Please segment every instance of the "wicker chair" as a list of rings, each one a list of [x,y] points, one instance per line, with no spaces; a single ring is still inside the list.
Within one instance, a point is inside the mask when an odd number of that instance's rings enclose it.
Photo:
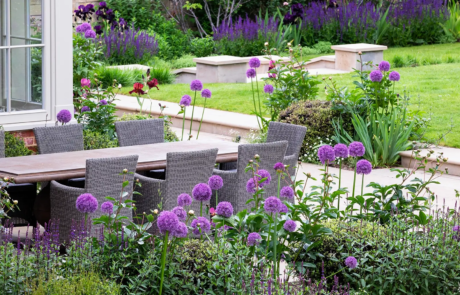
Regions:
[[[285,165],[289,165],[289,172],[291,176],[295,174],[298,162],[300,150],[302,146],[305,136],[307,129],[306,127],[296,125],[277,122],[270,122],[267,137],[267,143],[280,141],[284,140],[288,141],[288,145],[285,158],[283,162]]]
[[[273,196],[276,195],[277,185],[275,178],[276,173],[273,168],[276,163],[283,161],[288,145],[288,141],[283,141],[279,142],[258,144],[252,144],[240,145],[238,149],[238,154],[237,169],[232,171],[219,170],[215,169],[213,174],[221,176],[223,179],[224,185],[222,189],[218,191],[218,201],[229,201],[233,206],[235,213],[251,207],[245,203],[252,195],[246,191],[246,183],[251,177],[250,172],[245,173],[245,169],[249,162],[257,153],[260,157],[259,169],[264,169],[271,173],[272,179],[271,183],[264,187],[265,191],[265,197]],[[215,194],[211,200],[211,208],[216,206]]]
[[[153,179],[140,175],[135,176],[140,180],[141,186],[136,189],[141,195],[137,194],[133,197],[136,202],[137,212],[141,213],[146,212],[147,214],[151,210],[157,209],[161,202],[163,210],[170,210],[177,206],[177,198],[179,194],[186,193],[192,196],[192,190],[197,183],[207,183],[212,174],[217,155],[217,148],[208,150],[188,152],[172,153],[167,153],[167,159],[166,180]],[[200,211],[200,206],[199,202],[193,201],[191,207],[198,216]],[[154,226],[148,231],[151,233],[156,233],[156,226]],[[205,215],[205,207],[210,202],[204,202],[203,207],[203,215]]]
[[[86,180],[84,189],[67,186],[55,181],[51,181],[51,193],[50,197],[51,209],[51,220],[59,220],[60,236],[61,243],[68,242],[71,229],[73,222],[79,222],[84,218],[84,214],[81,213],[75,208],[76,200],[82,193],[90,193],[98,200],[99,204],[98,210],[90,215],[91,218],[97,218],[103,215],[99,208],[101,204],[107,201],[105,197],[110,196],[116,199],[120,197],[124,175],[120,175],[125,168],[130,172],[135,172],[137,164],[138,155],[122,157],[95,159],[90,159],[86,161]],[[125,187],[125,191],[130,197],[133,191],[134,177],[133,173],[124,174],[130,184]],[[125,209],[120,212],[125,216],[132,220],[132,211]],[[92,236],[96,235],[100,227],[92,226]]]
[[[35,183],[27,183],[23,184],[9,184],[7,191],[11,198],[18,201],[19,210],[10,211],[7,215],[11,218],[8,220],[16,226],[21,226],[30,224],[35,225],[36,221],[33,214],[33,210],[37,187]],[[0,158],[5,158],[5,132],[2,130],[0,130]]]
[[[69,152],[76,151],[80,151],[84,149],[83,132],[83,125],[79,124],[71,124],[73,125],[68,125],[48,127],[40,127],[34,128],[34,132],[38,148],[39,154],[47,154]]]

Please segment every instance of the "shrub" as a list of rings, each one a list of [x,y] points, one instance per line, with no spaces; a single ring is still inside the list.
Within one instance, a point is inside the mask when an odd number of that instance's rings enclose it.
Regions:
[[[102,133],[95,131],[88,130],[84,130],[84,149],[87,150],[99,149],[110,148],[118,147],[118,140],[113,138],[113,141],[107,133]]]
[[[190,54],[186,54],[179,58],[171,61],[171,66],[173,69],[177,69],[191,67],[196,67],[196,63],[192,60],[197,56],[194,56]]]
[[[103,56],[102,47],[99,46],[91,40],[86,38],[81,34],[73,34],[73,82],[74,86],[80,86],[80,82],[82,78],[87,78],[93,70],[100,66],[101,64],[98,60]]]
[[[20,138],[19,137],[15,137],[12,133],[8,132],[5,132],[5,156],[8,157],[12,157],[27,156],[32,154],[32,151],[28,149],[25,145],[24,141]]]
[[[213,40],[212,37],[208,37],[204,38],[196,38],[191,41],[191,53],[198,57],[205,57],[211,55],[214,51],[214,49],[215,45]]]
[[[120,17],[126,20],[128,23],[133,24],[136,29],[148,30],[149,26],[155,19],[153,13],[154,9],[156,8],[153,1],[149,0],[107,0],[107,6],[118,13]]]
[[[392,63],[396,69],[397,68],[404,67],[405,65],[405,63],[404,58],[398,55],[394,56],[394,57],[392,61]]]
[[[137,81],[141,81],[144,71],[140,69],[124,69],[116,68],[105,66],[101,66],[94,70],[94,74],[97,74],[97,77],[102,84],[102,88],[106,88],[114,84],[120,84],[123,86],[129,86],[133,85]]]
[[[151,119],[151,116],[147,115],[140,114],[134,113],[130,113],[132,114],[123,114],[123,116],[117,119],[120,121],[142,120]],[[165,142],[172,142],[179,141],[179,139],[175,133],[171,130],[169,122],[165,120]]]
[[[305,154],[313,147],[317,144],[317,140],[326,137],[332,137],[334,134],[333,120],[337,120],[341,119],[343,122],[344,129],[350,132],[354,131],[351,122],[351,116],[348,114],[341,115],[340,111],[333,110],[331,102],[319,101],[303,101],[291,105],[286,109],[280,113],[279,118],[280,122],[288,123],[307,127],[307,131],[301,151],[301,155]]]

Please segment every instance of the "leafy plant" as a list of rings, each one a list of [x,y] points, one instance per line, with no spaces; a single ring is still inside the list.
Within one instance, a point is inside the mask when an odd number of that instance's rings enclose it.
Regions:
[[[191,41],[191,52],[197,57],[205,57],[211,55],[214,51],[215,45],[212,37],[207,37],[203,38],[196,38]]]
[[[147,30],[150,24],[155,21],[154,14],[154,9],[158,8],[156,7],[155,3],[150,0],[107,0],[107,6],[109,7],[129,23],[133,25],[136,29]]]
[[[80,85],[81,79],[89,77],[91,72],[101,65],[100,60],[103,54],[102,47],[98,45],[98,43],[93,42],[93,40],[85,38],[82,34],[73,34],[73,82],[76,87]]]
[[[111,139],[110,136],[106,133],[101,133],[96,131],[92,131],[87,129],[88,130],[84,130],[83,134],[84,140],[84,149],[86,150],[101,149],[118,147],[118,140],[116,139]]]
[[[444,30],[447,35],[451,35],[455,40],[460,41],[460,4],[456,2],[452,1],[449,6],[450,17],[449,18],[444,24],[440,23],[441,26]]]
[[[8,157],[12,157],[27,156],[32,154],[33,152],[27,148],[24,142],[21,138],[15,136],[11,133],[9,132],[5,132],[5,156]]]

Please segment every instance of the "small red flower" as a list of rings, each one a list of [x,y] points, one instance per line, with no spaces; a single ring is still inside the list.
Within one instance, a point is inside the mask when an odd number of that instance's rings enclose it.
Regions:
[[[152,79],[152,80],[148,82],[147,83],[148,87],[149,85],[149,89],[151,89],[155,87],[155,89],[156,87],[158,91],[159,90],[158,86],[159,84],[157,79],[153,78]]]
[[[147,93],[142,90],[144,86],[142,83],[136,83],[133,85],[134,89],[128,93],[130,93],[130,94],[134,93],[142,95]]]

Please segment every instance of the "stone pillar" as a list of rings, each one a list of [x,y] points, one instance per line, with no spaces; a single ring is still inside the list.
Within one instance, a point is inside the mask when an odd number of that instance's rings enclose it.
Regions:
[[[372,69],[366,65],[363,69],[361,63],[357,60],[360,60],[359,52],[363,53],[362,54],[362,63],[364,64],[370,61],[375,65],[379,64],[383,59],[383,51],[387,49],[387,46],[359,43],[361,44],[336,45],[331,47],[335,52],[335,69],[338,70],[349,71],[353,71],[354,69],[367,71]]]

